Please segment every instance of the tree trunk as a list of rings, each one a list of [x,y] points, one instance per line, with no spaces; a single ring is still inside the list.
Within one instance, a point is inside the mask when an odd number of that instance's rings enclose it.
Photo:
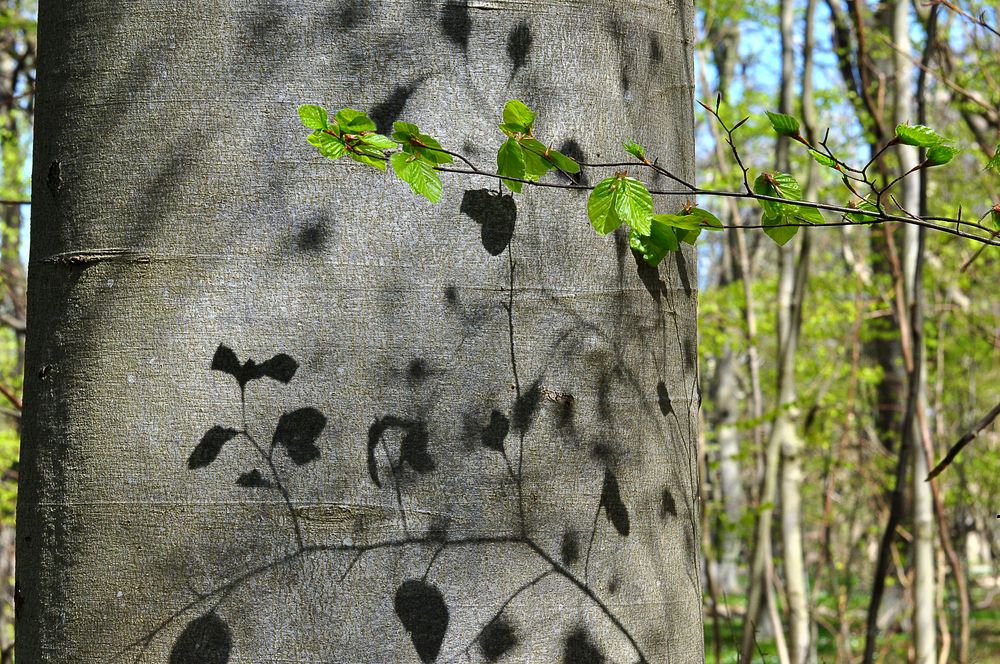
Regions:
[[[108,3],[42,1],[23,460],[18,536],[18,664],[42,662],[430,662],[435,661],[702,662],[696,449],[696,274],[691,247],[668,258],[658,272],[635,260],[622,233],[602,239],[587,225],[584,193],[532,190],[515,199],[493,193],[496,181],[445,175],[445,195],[438,207],[413,198],[405,184],[375,171],[324,161],[306,142],[294,109],[303,102],[368,109],[384,133],[394,119],[410,120],[486,167],[500,143],[496,125],[505,99],[520,98],[539,112],[538,132],[558,147],[593,161],[616,160],[622,138],[634,137],[676,174],[693,179],[691,50],[693,9],[688,3],[553,2],[525,8],[511,3],[313,1],[161,3],[139,0]]]

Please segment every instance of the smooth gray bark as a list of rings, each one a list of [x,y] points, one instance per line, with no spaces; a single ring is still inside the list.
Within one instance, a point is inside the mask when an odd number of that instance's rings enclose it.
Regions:
[[[295,116],[298,103],[368,109],[385,129],[393,119],[410,120],[488,168],[500,143],[496,126],[504,101],[518,97],[539,111],[538,134],[591,161],[618,160],[621,139],[633,136],[685,180],[693,179],[691,42],[693,10],[688,2],[358,2],[207,0],[199,3],[42,1],[24,435],[18,538],[18,662],[407,662],[428,661],[702,662],[696,451],[696,273],[690,246],[655,270],[637,264],[622,232],[600,239],[586,223],[584,192],[530,190],[514,200],[493,195],[495,180],[445,175],[445,198],[433,207],[390,176],[316,156]],[[254,366],[235,365],[220,345],[233,350],[239,362],[275,359],[242,389],[231,373],[253,378]]]

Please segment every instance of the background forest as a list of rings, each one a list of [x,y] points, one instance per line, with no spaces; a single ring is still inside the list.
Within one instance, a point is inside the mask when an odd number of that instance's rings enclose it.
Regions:
[[[923,482],[927,469],[1000,401],[1000,314],[998,249],[938,232],[919,237],[896,224],[805,229],[781,249],[757,229],[703,234],[699,241],[703,531],[706,653],[709,661],[919,661],[1000,662],[1000,428],[989,425],[934,482]],[[697,0],[696,97],[715,107],[730,126],[749,116],[734,138],[741,158],[752,169],[778,168],[796,174],[807,199],[846,204],[837,172],[818,166],[805,151],[776,140],[763,111],[776,110],[801,118],[803,134],[851,163],[865,163],[891,138],[897,122],[926,123],[964,149],[952,162],[900,191],[901,206],[925,216],[976,218],[1000,202],[1000,174],[985,168],[1000,143],[1000,19],[995,3],[834,0],[731,1]],[[4,0],[0,4],[0,125],[3,232],[0,248],[0,572],[2,585],[0,664],[13,661],[14,514],[25,320],[25,279],[35,51],[35,2]],[[739,190],[742,176],[712,114],[698,107],[698,185],[710,189]],[[729,225],[760,223],[759,207],[721,198],[698,201]],[[904,158],[889,150],[873,167],[884,182],[909,169]]]

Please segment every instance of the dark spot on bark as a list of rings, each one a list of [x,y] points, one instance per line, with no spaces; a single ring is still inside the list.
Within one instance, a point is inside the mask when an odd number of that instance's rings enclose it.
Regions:
[[[298,233],[296,239],[296,244],[299,249],[305,251],[320,251],[323,249],[329,234],[326,220],[321,218],[306,224]]]
[[[604,664],[605,659],[598,646],[592,642],[585,628],[581,626],[576,628],[567,636],[564,646],[563,664]]]
[[[540,404],[541,393],[540,388],[541,379],[537,378],[531,385],[528,390],[521,394],[516,400],[513,408],[511,417],[514,428],[521,433],[526,433],[530,427]]]
[[[649,37],[650,57],[652,61],[658,63],[663,60],[663,53],[659,38],[655,33],[650,33]]]
[[[645,288],[656,301],[660,300],[662,294],[666,293],[666,285],[660,277],[657,267],[650,265],[638,252],[632,251],[636,266],[636,273]]]
[[[442,542],[447,540],[450,524],[449,516],[436,514],[432,516],[427,532],[427,536],[431,541]]]
[[[487,625],[483,630],[479,643],[483,655],[488,662],[496,662],[513,648],[518,642],[513,626],[505,617],[501,615]]]
[[[665,384],[662,380],[657,383],[657,396],[658,404],[662,414],[666,416],[674,412],[672,406]]]
[[[464,53],[467,49],[472,26],[467,0],[449,0],[443,5],[440,22],[442,30],[448,39],[461,48]]]
[[[597,393],[597,414],[602,420],[611,421],[611,407],[609,398],[612,382],[612,376],[606,370],[602,370],[598,378]]]
[[[564,565],[571,566],[580,559],[580,551],[578,534],[574,531],[569,529],[563,533],[560,548],[560,556]]]
[[[264,477],[259,469],[253,469],[252,471],[241,474],[235,482],[239,486],[249,488],[270,488],[272,485],[271,481]]]
[[[527,22],[523,20],[509,32],[507,40],[507,54],[512,63],[514,74],[527,63],[528,56],[532,43],[532,34]]]
[[[45,365],[41,367],[38,373],[38,377],[40,380],[44,380],[48,378],[51,374],[52,369],[51,365]]]
[[[691,339],[685,337],[683,344],[683,353],[686,364],[690,367],[694,367],[697,362],[697,354],[695,342]]]
[[[232,633],[227,623],[213,611],[191,621],[180,634],[170,653],[169,664],[225,664],[229,661],[232,643]]]
[[[567,139],[556,149],[560,152],[578,162],[585,162],[587,158],[580,144],[574,139]],[[583,166],[578,174],[564,174],[560,173],[560,177],[566,178],[575,183],[586,185],[588,181],[585,168]]]
[[[630,519],[628,511],[621,497],[619,484],[615,475],[610,469],[606,469],[600,504],[604,508],[607,517],[620,535],[627,537],[630,532]]]
[[[60,161],[55,160],[50,163],[47,175],[47,185],[51,194],[54,195],[61,191],[63,185],[62,170],[62,165]]]
[[[409,378],[415,381],[423,381],[429,374],[429,370],[425,361],[421,358],[417,358],[408,363],[407,372]]]
[[[606,463],[612,456],[612,451],[609,445],[604,442],[596,442],[591,449],[591,456],[595,459]]]
[[[446,302],[450,305],[455,305],[458,300],[458,293],[456,287],[453,285],[449,285],[444,288],[444,295]]]
[[[614,595],[618,592],[620,585],[620,580],[618,576],[613,576],[610,580],[608,584],[608,592],[610,595]]]
[[[668,487],[664,487],[661,495],[660,514],[660,519],[665,519],[669,516],[677,516],[677,510],[675,500]]]
[[[436,660],[449,623],[449,612],[443,596],[438,588],[421,580],[411,579],[404,582],[396,592],[394,603],[395,613],[410,636],[415,649],[422,662],[428,664]]]
[[[374,106],[370,111],[369,115],[375,123],[379,133],[386,135],[391,135],[393,123],[399,119],[407,102],[424,80],[420,79],[407,85],[397,85],[384,100]]]
[[[620,85],[623,93],[626,94],[630,92],[631,86],[631,82],[628,71],[624,65],[620,69]]]
[[[481,434],[481,440],[484,447],[500,452],[504,452],[504,442],[509,433],[510,427],[510,420],[503,414],[496,410],[492,410],[489,424],[484,428]]]
[[[487,189],[465,190],[459,210],[481,226],[481,242],[490,255],[497,256],[506,249],[513,235],[517,214],[517,208],[512,195],[501,195]]]
[[[563,401],[559,402],[558,425],[561,429],[572,428],[575,414],[575,399],[568,399]]]
[[[364,0],[345,0],[341,4],[330,11],[328,23],[340,32],[346,32],[355,28],[364,20],[368,17],[368,8],[371,3]]]
[[[687,263],[683,251],[675,251],[677,252],[672,252],[675,258],[679,276],[685,291],[686,296],[690,297],[692,293],[692,287],[688,276]]]

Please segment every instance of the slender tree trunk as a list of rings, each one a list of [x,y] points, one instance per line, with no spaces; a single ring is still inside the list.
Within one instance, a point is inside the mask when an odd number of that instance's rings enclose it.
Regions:
[[[307,143],[294,109],[302,102],[369,110],[383,131],[403,118],[488,167],[500,142],[495,126],[505,100],[518,97],[539,111],[537,133],[558,147],[599,162],[631,135],[682,177],[693,178],[691,49],[693,8],[686,3],[553,2],[535,6],[402,1],[362,2],[60,2],[40,3],[40,54],[22,492],[18,518],[18,664],[140,662],[198,663],[304,661],[368,663],[434,661],[701,662],[703,655],[698,538],[696,289],[695,256],[689,247],[654,270],[635,260],[622,233],[600,239],[586,223],[583,193],[531,190],[517,200],[494,193],[496,181],[445,176],[445,198],[433,207],[391,176],[321,159]]]
[[[910,325],[910,346],[913,359],[908,375],[909,387],[907,412],[916,415],[907,419],[907,429],[903,435],[903,442],[910,447],[913,532],[913,637],[917,664],[935,664],[937,660],[936,644],[935,593],[934,518],[930,484],[926,480],[929,467],[921,436],[920,417],[927,404],[925,349],[923,341],[922,292],[923,234],[919,228],[905,228],[902,262],[906,305]],[[895,113],[897,122],[912,122],[916,112],[913,102],[914,68],[912,62],[910,3],[899,0],[895,5],[893,15],[893,39],[896,47],[895,70],[896,86]],[[920,193],[918,177],[908,177],[901,182],[900,203],[906,210],[920,210]],[[902,145],[898,147],[901,173],[906,173],[918,164],[919,156],[915,147]]]

